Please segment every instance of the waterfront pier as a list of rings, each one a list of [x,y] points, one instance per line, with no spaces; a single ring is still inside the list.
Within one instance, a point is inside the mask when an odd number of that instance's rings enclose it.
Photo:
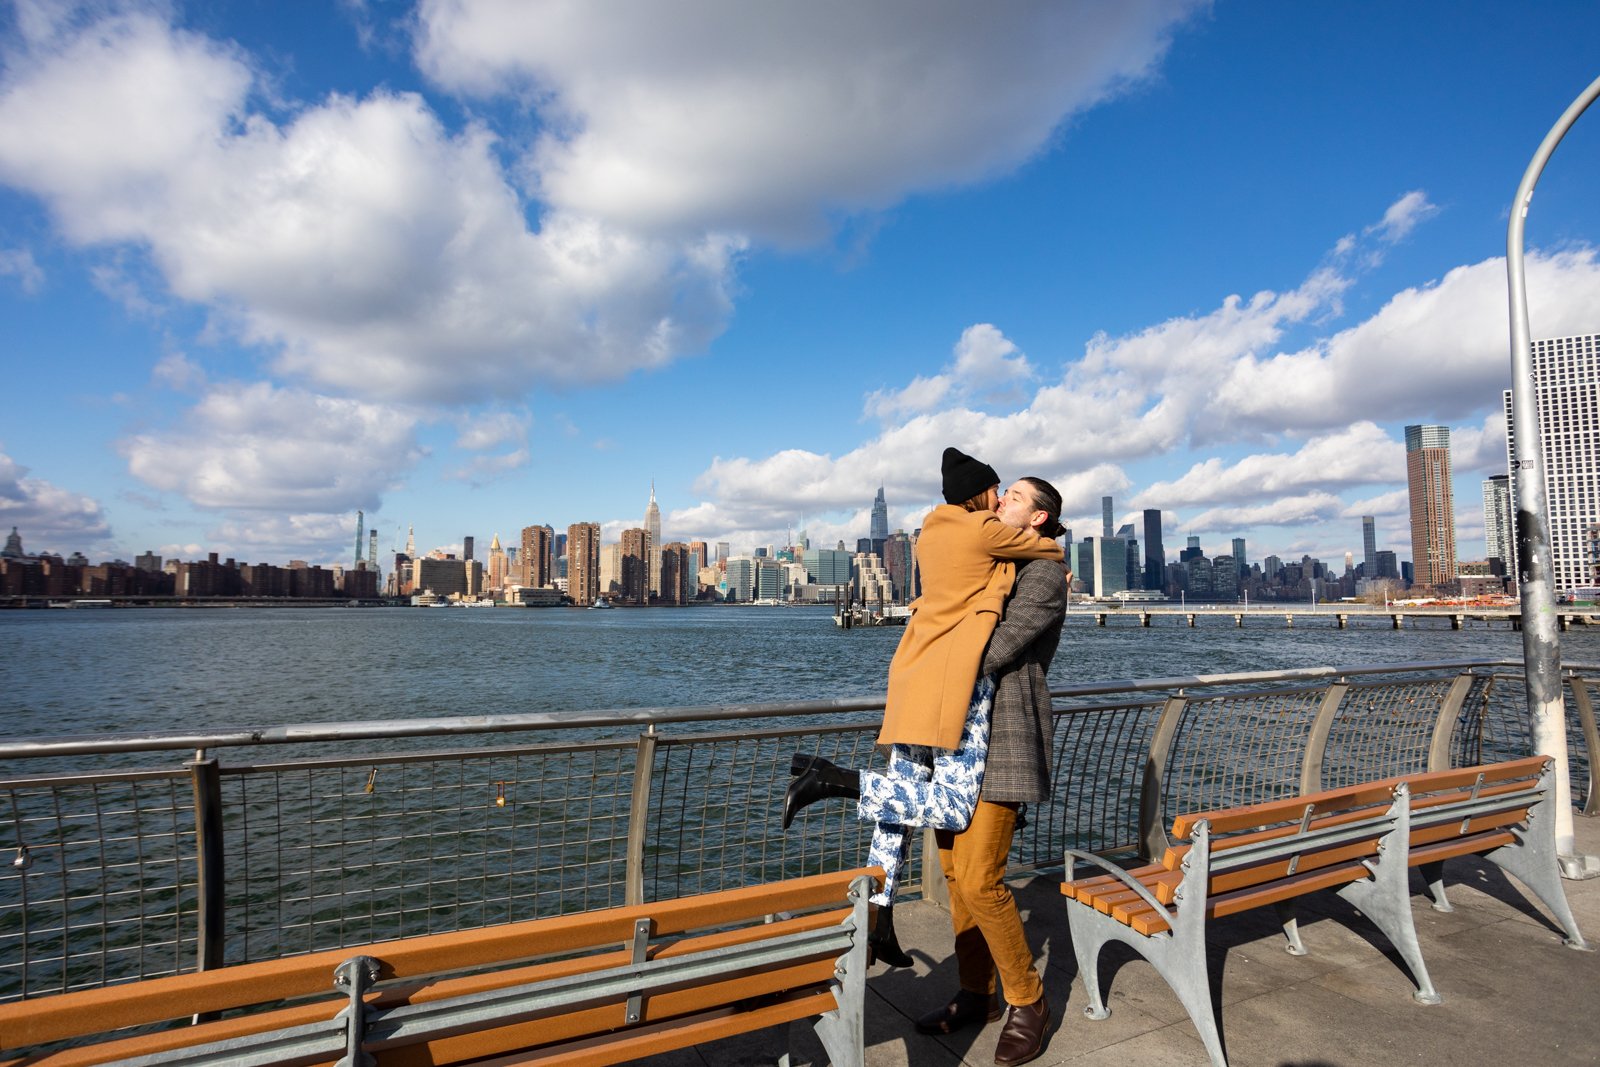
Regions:
[[[1094,605],[1073,608],[1067,618],[1091,618],[1095,626],[1123,625],[1144,627],[1169,626],[1230,625],[1238,629],[1248,625],[1269,625],[1292,629],[1298,623],[1347,629],[1353,626],[1376,626],[1398,630],[1418,625],[1461,630],[1475,624],[1521,630],[1523,618],[1520,607],[1401,607],[1331,604],[1313,606],[1212,604],[1208,605],[1115,607]],[[1580,626],[1600,624],[1600,611],[1588,609],[1558,611],[1555,618],[1560,631]]]
[[[829,701],[295,724],[214,731],[0,739],[0,1003],[234,966],[764,884],[861,865],[871,831],[846,804],[814,805],[786,832],[778,820],[791,755],[799,749],[854,767],[872,762],[882,695]],[[1033,808],[1014,845],[1010,867],[1057,1022],[1042,1064],[1205,1064],[1205,1051],[1171,989],[1143,962],[1112,949],[1101,959],[1111,1018],[1087,1021],[1059,889],[1064,847],[1086,849],[1128,866],[1164,852],[1170,816],[1529,754],[1520,662],[1462,661],[1366,665],[1081,683],[1055,690],[1054,797]],[[1208,937],[1210,970],[1221,997],[1223,1033],[1234,1065],[1600,1061],[1591,1015],[1600,954],[1565,948],[1554,922],[1494,865],[1462,857],[1445,870],[1454,912],[1433,912],[1419,893],[1411,899],[1423,952],[1444,1004],[1420,1006],[1395,952],[1366,919],[1331,894],[1306,898],[1299,922],[1309,956],[1289,957],[1269,908],[1216,921]],[[866,1064],[989,1064],[999,1025],[938,1039],[914,1033],[913,1019],[948,999],[956,985],[942,881],[924,843],[907,872],[898,924],[917,965],[905,972],[873,967],[866,996]],[[1599,735],[1594,714],[1600,664],[1564,664],[1572,795],[1580,854],[1600,853]],[[664,1067],[775,1063],[792,1039],[794,1064],[824,1062],[806,1026],[789,1025],[650,1060]],[[1563,882],[1580,930],[1600,940],[1600,880]]]

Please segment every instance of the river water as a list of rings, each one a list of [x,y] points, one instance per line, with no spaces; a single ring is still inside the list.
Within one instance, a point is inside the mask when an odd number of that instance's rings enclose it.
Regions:
[[[9,738],[346,721],[863,697],[881,693],[900,628],[838,630],[827,608],[703,607],[600,611],[568,609],[137,609],[0,612],[0,736]],[[1054,684],[1300,667],[1521,658],[1521,633],[1479,621],[1454,632],[1445,620],[1411,621],[1395,632],[1386,617],[1358,619],[1343,631],[1332,617],[1299,616],[1289,629],[1282,613],[1257,607],[1239,629],[1228,612],[1205,612],[1192,630],[1172,616],[1141,629],[1130,613],[1097,628],[1091,616],[1071,614],[1051,677]],[[1600,662],[1600,629],[1579,628],[1561,635],[1563,658],[1570,662]]]

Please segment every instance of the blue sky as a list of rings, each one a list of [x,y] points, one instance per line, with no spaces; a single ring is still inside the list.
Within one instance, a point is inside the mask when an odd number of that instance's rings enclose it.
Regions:
[[[778,544],[803,527],[820,544],[864,535],[875,488],[885,485],[892,527],[911,528],[937,499],[939,453],[953,443],[1011,476],[1041,475],[1063,488],[1069,525],[1094,533],[1103,494],[1115,496],[1118,523],[1161,507],[1169,552],[1191,533],[1212,553],[1244,535],[1250,557],[1360,554],[1360,514],[1377,515],[1379,545],[1409,559],[1402,426],[1422,421],[1453,427],[1459,555],[1482,555],[1481,480],[1505,469],[1500,392],[1509,382],[1504,259],[1508,201],[1543,134],[1599,71],[1600,7],[1592,3],[874,3],[540,3],[452,1],[7,4],[0,9],[0,340],[8,401],[0,421],[0,526],[19,526],[29,551],[348,562],[359,508],[387,554],[414,525],[419,551],[515,538],[527,524],[602,521],[608,541],[641,521],[653,481],[667,538]],[[1541,180],[1527,227],[1533,335],[1600,332],[1600,114],[1570,133]]]

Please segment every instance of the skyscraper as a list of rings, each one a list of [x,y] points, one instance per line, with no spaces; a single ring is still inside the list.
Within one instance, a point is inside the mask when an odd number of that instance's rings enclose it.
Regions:
[[[1094,595],[1105,599],[1127,589],[1127,542],[1120,537],[1109,536],[1096,539],[1094,545]]]
[[[491,591],[498,592],[504,589],[508,576],[508,559],[496,532],[492,539],[489,553],[488,582],[487,588]]]
[[[660,592],[659,562],[661,545],[661,513],[656,501],[653,479],[652,479],[650,498],[645,512],[644,527],[647,537],[644,555],[644,559],[647,570],[647,587],[650,593],[655,594]]]
[[[1246,538],[1233,538],[1231,547],[1234,564],[1241,575],[1248,565],[1246,554]]]
[[[1515,573],[1515,548],[1512,506],[1509,475],[1494,475],[1483,482],[1483,500],[1486,552],[1486,557],[1492,559],[1498,558],[1504,565],[1507,573]]]
[[[1143,588],[1147,590],[1161,590],[1165,583],[1165,560],[1162,540],[1161,513],[1159,509],[1145,509],[1143,513],[1144,559]]]
[[[1102,499],[1103,522],[1102,529],[1102,537],[1109,538],[1113,536],[1113,498],[1105,495]]]
[[[889,533],[886,501],[883,487],[879,486],[871,512],[870,531],[869,535],[872,540],[880,543],[889,537]]]
[[[1533,383],[1540,421],[1542,454],[1531,458],[1542,464],[1546,485],[1546,520],[1552,559],[1551,591],[1564,592],[1593,586],[1586,559],[1587,528],[1600,514],[1600,397],[1600,333],[1532,341]],[[1503,393],[1506,418],[1511,514],[1516,515],[1516,465],[1511,462],[1516,440],[1510,391]],[[1508,571],[1518,571],[1517,563],[1508,559]],[[1509,552],[1514,556],[1517,550],[1514,541]]]
[[[1378,577],[1377,570],[1377,554],[1375,532],[1375,516],[1362,516],[1363,544],[1364,548],[1363,563],[1363,573],[1366,578],[1371,579]]]
[[[893,587],[895,603],[907,604],[918,595],[916,588],[916,566],[913,539],[903,531],[898,531],[884,540],[883,562]]]
[[[587,606],[593,603],[598,594],[599,569],[600,529],[599,523],[588,522],[570,525],[567,534],[569,595],[578,606]]]
[[[1440,425],[1414,425],[1405,427],[1406,451],[1414,575],[1418,584],[1432,587],[1441,585],[1456,578],[1456,554],[1448,427]]]

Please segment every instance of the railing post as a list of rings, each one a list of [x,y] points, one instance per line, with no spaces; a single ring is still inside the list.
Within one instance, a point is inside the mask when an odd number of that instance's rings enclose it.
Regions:
[[[198,894],[197,913],[197,969],[203,971],[224,965],[224,920],[226,897],[224,846],[219,764],[215,758],[207,758],[203,749],[196,752],[196,758],[185,765],[191,775],[195,821]]]
[[[1349,687],[1347,681],[1340,679],[1328,687],[1310,728],[1303,757],[1300,786],[1301,794],[1321,791],[1324,787],[1323,778],[1326,744],[1343,698]]]
[[[1596,717],[1585,679],[1575,675],[1569,678],[1586,747],[1588,766],[1588,777],[1585,802],[1582,811],[1587,816],[1600,815],[1600,788],[1597,784],[1597,776],[1600,772],[1600,732],[1597,728]]]
[[[1164,852],[1170,843],[1166,833],[1163,798],[1165,769],[1180,720],[1189,702],[1188,697],[1180,693],[1166,700],[1160,713],[1151,742],[1141,782],[1141,792],[1139,838],[1143,850],[1142,855],[1147,860]]]
[[[950,904],[948,887],[939,858],[937,838],[937,831],[932,828],[924,828],[922,839],[922,871],[921,886],[923,899],[935,902],[948,911]]]
[[[625,905],[636,905],[644,902],[644,872],[645,846],[655,758],[658,739],[652,724],[639,736],[633,781],[626,848],[625,889]]]
[[[1456,677],[1441,704],[1430,743],[1428,766],[1430,772],[1451,769],[1450,745],[1466,699],[1473,683],[1473,674],[1468,670],[1462,672]]]

